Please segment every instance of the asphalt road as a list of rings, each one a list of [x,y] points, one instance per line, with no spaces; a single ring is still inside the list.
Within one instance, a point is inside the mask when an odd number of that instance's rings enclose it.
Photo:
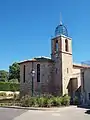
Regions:
[[[19,116],[25,112],[26,112],[26,110],[16,109],[11,109],[13,108],[9,109],[11,108],[0,108],[0,120],[12,120],[18,116]]]
[[[17,109],[10,109],[0,108],[0,120],[90,120],[90,113],[85,113],[89,110],[80,108],[73,107],[69,107],[67,108],[61,108],[54,111],[41,111],[33,110],[35,111],[31,110],[27,110],[29,111]]]

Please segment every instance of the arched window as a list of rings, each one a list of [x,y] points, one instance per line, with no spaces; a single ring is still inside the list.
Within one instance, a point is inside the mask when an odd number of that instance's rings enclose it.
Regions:
[[[24,64],[23,71],[23,81],[25,84],[25,74],[26,66]]]
[[[65,43],[65,51],[69,52],[68,51],[68,40],[66,38]]]
[[[37,64],[37,82],[40,82],[40,64]]]
[[[56,40],[56,52],[58,52],[58,40]]]

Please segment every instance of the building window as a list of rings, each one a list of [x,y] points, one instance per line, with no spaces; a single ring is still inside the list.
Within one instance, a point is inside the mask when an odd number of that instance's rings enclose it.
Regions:
[[[69,69],[67,67],[67,73],[69,73]]]
[[[56,52],[58,52],[58,40],[56,40]]]
[[[82,72],[82,82],[83,86],[82,84],[83,90],[84,92],[84,83],[85,85],[84,78],[84,72]]]
[[[24,64],[23,71],[23,81],[25,84],[25,70],[26,68]]]
[[[40,64],[37,64],[37,82],[40,82]]]
[[[65,51],[69,52],[68,51],[68,40],[66,38],[65,43]]]
[[[89,96],[89,101],[90,99],[90,93],[88,94]]]

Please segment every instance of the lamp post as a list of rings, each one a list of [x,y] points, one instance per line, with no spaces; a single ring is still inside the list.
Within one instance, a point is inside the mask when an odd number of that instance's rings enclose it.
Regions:
[[[34,81],[33,80],[35,75],[35,71],[32,69],[31,73],[32,79],[32,95],[33,97],[34,89]]]

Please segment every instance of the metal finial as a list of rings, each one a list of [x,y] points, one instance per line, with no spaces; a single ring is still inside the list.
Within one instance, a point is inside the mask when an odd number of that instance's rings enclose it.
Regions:
[[[60,12],[60,25],[62,25],[62,16]]]

